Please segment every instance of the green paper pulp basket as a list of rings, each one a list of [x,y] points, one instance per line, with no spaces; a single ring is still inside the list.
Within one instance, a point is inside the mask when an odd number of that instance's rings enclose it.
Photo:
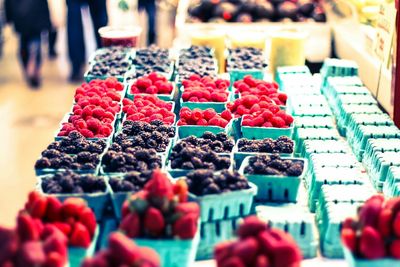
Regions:
[[[295,131],[299,128],[335,128],[334,121],[332,117],[323,117],[317,118],[310,116],[304,116],[300,117],[295,117],[294,123],[295,125]]]
[[[261,139],[268,138],[277,139],[281,136],[286,136],[290,138],[292,137],[293,131],[293,123],[289,128],[261,127],[255,127],[245,126],[241,125],[241,130],[242,136],[243,138],[252,139]]]
[[[323,168],[318,168],[314,170],[315,180],[309,185],[308,192],[308,205],[311,212],[315,212],[317,202],[319,198],[322,186],[329,185],[362,185],[369,182],[369,177],[364,173],[360,170],[356,168],[340,167],[339,168],[333,167],[327,167]]]
[[[301,151],[300,156],[309,159],[311,154],[326,153],[350,153],[351,149],[347,142],[343,140],[305,140],[302,152]]]
[[[314,230],[314,217],[307,209],[300,205],[291,203],[289,204],[263,203],[256,206],[256,210],[257,216],[263,220],[268,222],[271,227],[278,228],[286,232],[292,236],[301,250],[304,258],[313,258],[317,256],[318,239]]]
[[[244,217],[250,214],[254,196],[257,194],[257,186],[249,182],[250,186],[249,189],[234,191],[218,194],[209,195],[201,196],[196,196],[190,193],[189,198],[193,201],[198,202],[201,208],[201,222],[209,222],[217,220],[223,220],[236,218],[240,217]]]
[[[345,259],[348,264],[349,267],[395,267],[400,266],[400,260],[393,258],[384,258],[372,260],[367,259],[357,258],[353,255],[351,251],[345,247],[343,248],[344,252],[344,255]]]
[[[173,239],[167,240],[145,239],[135,238],[134,241],[138,246],[142,246],[152,248],[159,254],[161,262],[161,267],[190,267],[194,263],[200,239],[199,233],[197,233],[194,239],[186,240]]]
[[[200,137],[207,131],[211,132],[215,134],[224,132],[228,135],[231,135],[231,130],[232,122],[231,122],[224,128],[217,126],[207,126],[191,125],[187,125],[177,126],[178,134],[178,136],[180,139],[193,135],[197,137]]]
[[[68,255],[69,267],[80,267],[82,262],[86,257],[90,257],[94,255],[96,250],[96,247],[99,235],[99,226],[97,226],[96,229],[94,236],[91,243],[89,247],[87,248],[76,247],[68,246]]]
[[[396,152],[378,152],[374,155],[377,156],[373,158],[374,162],[374,163],[369,170],[369,173],[372,180],[375,184],[376,188],[380,191],[382,188],[383,184],[385,181],[388,174],[389,168],[392,166],[400,166],[400,153]]]
[[[400,152],[400,139],[393,139],[380,138],[376,139],[370,139],[368,140],[366,145],[364,154],[363,161],[364,166],[371,166],[372,162],[372,157],[378,152],[390,152],[388,151]]]
[[[343,137],[344,136],[345,136],[346,129],[349,124],[351,114],[381,114],[383,113],[380,109],[376,104],[361,104],[363,105],[355,104],[345,104],[340,107],[340,112],[338,116],[336,119],[337,123],[337,127],[343,131],[344,131]]]
[[[221,242],[233,239],[235,237],[235,233],[237,228],[239,219],[235,218],[235,219],[222,220],[218,220],[213,222],[207,222],[201,223],[200,232],[200,242],[197,251],[196,260],[207,260],[213,258],[214,250],[214,246]]]
[[[307,140],[339,140],[340,136],[338,132],[335,128],[301,128],[296,131],[297,136],[294,136],[294,140],[295,140],[297,145],[296,149],[296,153],[303,154],[304,146],[304,142]]]
[[[385,196],[390,197],[395,197],[400,196],[400,191],[398,191],[400,183],[400,167],[395,166],[391,166],[393,167],[390,167],[388,172],[387,177],[383,185],[383,190],[382,190]]]
[[[254,174],[246,174],[244,171],[245,167],[248,166],[250,157],[246,157],[243,161],[241,166],[239,170],[239,173],[245,176],[249,181],[253,183],[258,187],[258,191],[255,197],[256,200],[278,202],[296,202],[299,189],[300,183],[304,176],[307,172],[307,160],[300,158],[288,158],[288,160],[298,161],[302,161],[304,165],[303,171],[301,175],[297,177],[293,176],[260,175]]]

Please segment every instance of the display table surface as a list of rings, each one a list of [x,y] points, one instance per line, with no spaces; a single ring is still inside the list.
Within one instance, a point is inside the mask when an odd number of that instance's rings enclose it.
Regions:
[[[301,266],[304,267],[346,267],[349,265],[343,260],[333,260],[321,258],[316,258],[314,259],[304,260]],[[192,266],[195,267],[216,267],[216,263],[212,260],[208,260],[210,261],[201,261],[197,262]]]

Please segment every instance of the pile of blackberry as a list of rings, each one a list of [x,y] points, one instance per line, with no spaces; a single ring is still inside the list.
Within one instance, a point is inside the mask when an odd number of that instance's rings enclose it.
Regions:
[[[143,189],[145,187],[144,186],[151,177],[152,173],[152,171],[145,171],[143,172],[130,172],[126,174],[122,177],[112,177],[109,179],[109,183],[114,192],[132,192],[134,193],[139,191]]]
[[[55,141],[50,144],[47,148],[48,150],[52,149],[69,154],[76,154],[82,152],[88,152],[92,153],[99,154],[103,153],[107,145],[106,141],[100,139],[96,141],[90,141],[85,138],[82,134],[77,131],[71,131],[67,137],[61,139],[61,141]]]
[[[186,179],[189,189],[191,193],[197,196],[201,196],[211,194],[216,194],[246,189],[250,188],[249,184],[246,178],[242,175],[240,175],[237,171],[233,171],[235,172],[224,170],[219,173],[216,173],[210,170],[197,170],[191,172],[187,175]]]
[[[36,161],[35,165],[35,169],[62,169],[82,171],[92,171],[96,168],[100,161],[100,155],[97,153],[84,152],[80,152],[75,155],[70,155],[66,153],[53,149],[47,149],[42,152],[41,158]]]
[[[104,155],[102,159],[102,164],[104,172],[110,173],[117,172],[124,173],[132,171],[144,172],[145,171],[152,170],[157,168],[161,168],[162,164],[161,157],[157,155],[156,150],[152,149],[132,149],[127,152],[117,151],[111,150],[111,146],[110,148]]]
[[[127,81],[146,75],[152,72],[167,73],[171,72],[171,61],[169,57],[169,49],[160,48],[154,45],[149,46],[149,47],[137,50],[133,63],[136,67],[135,72],[131,76],[127,77]]]
[[[188,147],[197,148],[206,151],[213,151],[217,153],[230,153],[234,147],[234,143],[233,139],[229,137],[226,133],[222,133],[214,134],[210,132],[206,132],[199,138],[194,136],[190,136],[181,140],[180,141],[181,145],[185,145]]]
[[[111,76],[113,77],[118,76],[122,76],[130,69],[130,65],[129,61],[123,60],[114,61],[114,59],[110,60],[107,60],[95,62],[90,68],[88,74],[88,75],[97,76]]]
[[[109,62],[120,61],[125,59],[129,50],[124,47],[119,46],[116,46],[112,47],[102,48],[101,52],[95,55],[94,59],[93,57],[93,62],[97,62],[102,61]]]
[[[293,153],[294,149],[294,144],[293,140],[286,136],[282,136],[275,140],[270,138],[266,138],[261,140],[257,140],[243,139],[238,140],[238,152],[247,152],[270,153],[284,153],[289,154]]]
[[[227,169],[231,166],[230,158],[228,157],[218,155],[216,152],[209,150],[207,151],[200,149],[188,146],[187,143],[181,142],[175,145],[169,157],[171,164],[172,169],[203,169],[218,170]]]
[[[271,155],[260,155],[254,156],[249,159],[249,165],[245,167],[244,171],[246,175],[247,174],[279,175],[288,176],[299,176],[303,173],[304,165],[303,161],[298,160],[284,159],[279,156],[279,154],[273,154]]]
[[[93,193],[106,192],[106,183],[102,177],[98,177],[93,175],[79,175],[69,171],[58,173],[50,177],[42,178],[41,187],[44,193],[51,194],[68,194]]]
[[[171,126],[164,125],[161,121],[156,120],[149,123],[138,121],[125,121],[123,125],[122,133],[118,134],[115,138],[115,142],[110,148],[111,150],[118,151],[131,152],[139,148],[150,149],[154,149],[158,152],[165,152],[171,140],[169,139],[175,136],[175,128]]]
[[[230,69],[261,69],[267,66],[263,55],[263,51],[260,49],[249,47],[240,47],[242,48],[231,49],[230,52],[230,58],[228,61],[227,68]]]
[[[211,51],[209,47],[199,46],[192,46],[187,49],[183,49],[180,51],[178,69],[178,74],[181,80],[184,79],[189,79],[190,75],[196,74],[201,76],[205,76],[216,77],[216,67],[214,59],[211,54]]]

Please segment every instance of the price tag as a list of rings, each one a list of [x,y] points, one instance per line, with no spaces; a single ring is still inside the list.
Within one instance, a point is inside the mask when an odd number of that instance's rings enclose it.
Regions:
[[[388,68],[390,65],[391,51],[393,38],[394,34],[396,14],[395,1],[390,3],[384,3],[381,5],[376,27],[377,33],[377,37],[376,42],[374,47],[374,51],[377,57],[381,60],[382,64]]]

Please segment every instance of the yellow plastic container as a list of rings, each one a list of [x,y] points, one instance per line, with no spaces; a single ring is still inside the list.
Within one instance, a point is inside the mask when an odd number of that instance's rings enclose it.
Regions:
[[[228,42],[229,48],[250,47],[252,47],[260,49],[265,50],[266,46],[266,34],[260,31],[259,32],[255,31],[244,33],[245,32],[236,33],[238,32],[232,33],[231,32],[228,36]]]
[[[271,70],[274,75],[278,67],[285,66],[303,66],[305,63],[305,42],[306,34],[300,31],[287,29],[287,30],[278,31],[271,35],[270,64]]]
[[[225,33],[221,31],[210,28],[205,28],[207,29],[198,30],[192,33],[191,34],[191,45],[209,46],[214,48],[215,56],[218,62],[219,73],[225,73]]]

